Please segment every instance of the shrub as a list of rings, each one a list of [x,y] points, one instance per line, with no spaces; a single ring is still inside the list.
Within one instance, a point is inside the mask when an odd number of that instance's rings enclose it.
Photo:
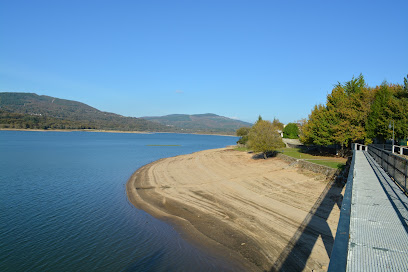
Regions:
[[[248,136],[248,140],[247,144],[249,148],[255,152],[262,152],[264,155],[265,160],[266,158],[266,153],[273,151],[284,146],[284,144],[278,132],[276,127],[269,121],[262,120],[258,120],[258,122],[253,126],[249,132]]]
[[[298,128],[297,124],[293,123],[288,123],[283,130],[283,131],[284,138],[294,139],[298,139],[299,132],[299,128]]]

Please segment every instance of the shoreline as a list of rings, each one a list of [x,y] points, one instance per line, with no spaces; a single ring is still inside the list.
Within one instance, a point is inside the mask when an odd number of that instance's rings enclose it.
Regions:
[[[175,132],[165,132],[143,131],[119,131],[109,130],[87,129],[35,129],[26,129],[4,128],[0,128],[0,131],[20,131],[27,132],[25,131],[31,132],[29,131],[38,132],[88,132],[109,133],[125,133],[146,134],[176,134],[197,135],[217,136],[230,137],[238,137],[234,135],[220,134],[198,133]]]
[[[253,263],[249,263],[242,260],[242,255],[220,243],[206,235],[209,233],[204,233],[199,230],[200,225],[209,222],[214,222],[215,219],[199,210],[190,206],[185,206],[181,203],[175,200],[167,199],[165,201],[158,199],[153,200],[146,194],[142,191],[153,189],[150,185],[143,186],[142,180],[146,180],[146,174],[152,166],[166,159],[164,158],[148,164],[140,168],[131,176],[126,185],[126,191],[128,199],[135,207],[148,213],[158,219],[171,224],[179,233],[182,237],[205,252],[222,258],[228,261],[235,268],[234,271],[256,271],[257,267]],[[227,230],[227,226],[224,226],[219,223],[211,226],[216,226],[218,230],[222,232]],[[179,216],[182,212],[183,216]]]
[[[79,129],[23,129],[5,128],[0,128],[0,131],[10,131],[35,132],[91,132],[110,133],[128,133],[147,134],[152,134],[156,132],[142,131],[115,131],[109,130]]]
[[[325,198],[322,212],[314,208],[330,183],[325,180],[325,176],[291,166],[288,162],[275,158],[264,160],[253,160],[251,155],[228,148],[201,151],[191,154],[162,159],[141,167],[131,176],[126,185],[127,197],[135,207],[143,210],[155,217],[170,223],[179,231],[184,238],[198,247],[223,258],[240,267],[245,271],[272,271],[282,265],[282,255],[299,232],[305,233],[305,228],[312,224],[311,228],[306,230],[317,233],[316,239],[310,243],[310,237],[300,242],[305,243],[298,253],[292,249],[297,254],[303,254],[304,264],[290,264],[288,268],[321,271],[327,270],[329,259],[327,251],[327,241],[322,241],[318,236],[330,236],[334,241],[339,214],[339,210],[335,204],[336,197],[340,197],[341,188]],[[291,256],[286,256],[289,261]],[[305,253],[305,249],[311,251]]]

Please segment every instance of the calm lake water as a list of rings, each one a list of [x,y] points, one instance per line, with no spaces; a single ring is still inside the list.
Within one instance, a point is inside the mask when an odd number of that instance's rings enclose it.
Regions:
[[[125,185],[132,173],[140,167],[161,158],[190,153],[201,150],[222,147],[235,144],[237,137],[172,134],[135,134],[72,132],[30,132],[0,131],[0,271],[216,271],[232,269],[231,265],[216,257],[207,254],[182,239],[172,226],[156,219],[131,205],[126,196]],[[182,145],[177,147],[149,146],[149,145]]]

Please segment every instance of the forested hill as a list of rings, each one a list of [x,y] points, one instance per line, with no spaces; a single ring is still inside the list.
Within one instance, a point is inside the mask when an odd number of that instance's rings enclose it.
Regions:
[[[32,93],[9,93],[5,92],[0,94],[0,128],[22,128],[45,129],[92,129],[113,130],[136,131],[166,131],[173,132],[175,129],[139,118],[129,117],[125,117],[117,114],[101,111],[83,103],[41,95],[42,96]]]
[[[155,117],[141,117],[144,119],[152,121],[168,126],[180,128],[184,130],[204,131],[221,132],[227,132],[234,133],[238,128],[246,126],[252,126],[252,124],[238,120],[233,119],[221,116],[214,114],[208,113],[206,114],[197,114],[193,115],[179,114],[174,114],[165,116]]]
[[[116,114],[108,112],[104,112],[80,102],[56,98],[43,95],[38,95],[34,93],[22,93],[0,92],[0,129],[96,129],[100,130],[129,131],[175,132],[194,133],[234,134],[239,127],[246,126],[251,126],[251,124],[213,114],[185,115],[172,115],[160,117],[148,117],[144,118],[126,117]]]

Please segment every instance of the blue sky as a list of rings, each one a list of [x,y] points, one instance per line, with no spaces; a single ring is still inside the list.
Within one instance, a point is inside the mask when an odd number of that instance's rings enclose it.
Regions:
[[[0,92],[29,92],[80,101],[102,110],[135,117],[163,115],[175,113],[214,113],[247,121],[255,121],[260,114],[265,119],[277,118],[286,123],[306,118],[315,104],[324,103],[334,84],[347,81],[362,73],[370,86],[380,85],[382,81],[401,84],[408,73],[408,1],[239,1],[208,0],[180,1],[123,1],[83,0],[37,1],[1,0],[0,5]]]

